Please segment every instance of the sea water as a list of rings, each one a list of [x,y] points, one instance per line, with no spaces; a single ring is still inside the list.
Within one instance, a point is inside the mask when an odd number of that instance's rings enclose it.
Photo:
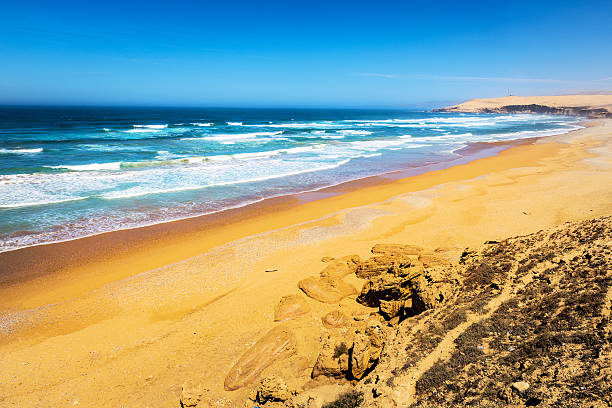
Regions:
[[[312,190],[373,175],[452,160],[458,157],[458,150],[472,142],[487,142],[559,134],[579,128],[578,119],[564,116],[443,113],[402,110],[243,109],[181,108],[0,107],[0,251],[184,218],[241,206],[271,197]]]

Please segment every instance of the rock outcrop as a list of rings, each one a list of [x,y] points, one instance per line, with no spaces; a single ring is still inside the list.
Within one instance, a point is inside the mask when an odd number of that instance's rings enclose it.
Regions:
[[[361,380],[356,388],[365,398],[362,407],[447,407],[470,406],[495,407],[531,406],[546,407],[566,406],[579,407],[612,407],[612,286],[612,216],[598,219],[568,224],[549,230],[499,241],[489,241],[479,248],[466,250],[457,263],[429,268],[409,285],[426,307],[435,310],[408,317],[397,325],[394,334],[387,334],[379,361],[366,376],[378,381]],[[400,305],[381,300],[384,309],[392,314]]]
[[[303,366],[311,376],[294,389],[303,389],[298,394],[279,376],[266,377],[257,387],[251,400],[268,407],[322,407],[324,403],[341,404],[332,406],[396,407],[519,406],[586,406],[599,408],[612,405],[612,216],[569,224],[547,231],[500,241],[486,241],[481,248],[465,250],[460,256],[456,249],[429,251],[406,245],[375,245],[371,259],[357,262],[346,256],[334,268],[351,268],[366,279],[356,301],[377,311],[354,305],[350,320],[344,311],[351,308],[346,302],[321,317],[322,327],[310,319],[323,333],[316,358],[303,356]],[[295,351],[295,336],[287,329],[275,328],[244,353],[226,378],[225,386],[229,391],[253,383],[266,367]],[[356,290],[339,278],[312,276],[300,282],[299,287],[310,297],[324,303],[337,303]],[[197,407],[208,403],[201,390],[185,386],[180,400],[184,407]],[[296,295],[283,298],[277,307],[293,314]],[[456,254],[455,262],[448,262],[447,253]],[[298,327],[304,321],[288,322]],[[328,305],[318,305],[328,311]]]
[[[320,275],[323,277],[328,277],[333,278],[340,279],[355,272],[355,270],[360,262],[360,257],[357,255],[344,256],[344,257],[332,260],[329,261],[327,266],[321,271]]]
[[[271,376],[263,379],[260,383],[257,389],[256,401],[259,403],[265,403],[271,401],[280,402],[285,401],[291,398],[293,394],[283,379],[277,376]]]
[[[374,366],[379,360],[384,345],[385,337],[379,322],[375,320],[370,320],[365,328],[356,332],[351,350],[351,373],[353,377],[358,380],[362,378],[366,371]]]
[[[305,279],[299,282],[298,286],[307,296],[324,303],[339,303],[343,298],[357,293],[355,288],[349,284],[339,279],[327,277],[320,277],[314,276]]]
[[[349,350],[353,341],[350,335],[329,335],[323,341],[321,349],[313,368],[312,375],[313,379],[320,376],[334,377],[339,378],[346,377],[349,372],[349,360],[350,362]]]
[[[329,328],[340,328],[346,326],[349,320],[345,314],[339,310],[334,311],[330,312],[323,316],[321,320],[324,327]]]
[[[261,373],[266,368],[278,359],[285,358],[296,352],[296,340],[294,334],[288,329],[281,327],[276,327],[271,330],[246,351],[234,365],[226,377],[224,384],[225,389],[229,391],[238,389],[253,382]]]
[[[307,314],[310,310],[305,298],[299,295],[289,295],[283,297],[275,307],[274,312],[274,321],[279,322],[296,318]]]

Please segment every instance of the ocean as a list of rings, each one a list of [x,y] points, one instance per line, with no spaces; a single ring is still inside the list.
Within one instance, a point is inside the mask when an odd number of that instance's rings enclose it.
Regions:
[[[147,225],[235,208],[276,196],[313,190],[373,175],[454,160],[460,156],[458,150],[474,142],[487,142],[559,134],[579,128],[579,118],[545,115],[462,114],[407,110],[273,109],[70,107],[0,107],[0,251],[81,237],[114,230]]]

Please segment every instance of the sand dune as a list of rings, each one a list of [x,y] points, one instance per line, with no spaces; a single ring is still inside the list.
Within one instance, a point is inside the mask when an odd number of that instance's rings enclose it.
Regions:
[[[516,113],[520,112],[531,113],[553,113],[560,114],[577,115],[596,118],[601,117],[612,117],[612,94],[596,94],[592,95],[584,94],[578,94],[576,95],[542,96],[510,96],[495,98],[473,99],[457,105],[439,109],[439,111],[454,112],[497,113]]]

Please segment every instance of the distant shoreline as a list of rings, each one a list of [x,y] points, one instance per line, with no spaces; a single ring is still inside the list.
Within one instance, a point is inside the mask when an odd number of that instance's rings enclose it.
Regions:
[[[612,94],[604,94],[591,95],[586,94],[578,95],[542,96],[525,97],[511,96],[499,98],[475,99],[453,106],[436,109],[432,111],[439,112],[500,113],[514,114],[519,113],[549,114],[584,117],[593,119],[604,118],[612,118]]]

